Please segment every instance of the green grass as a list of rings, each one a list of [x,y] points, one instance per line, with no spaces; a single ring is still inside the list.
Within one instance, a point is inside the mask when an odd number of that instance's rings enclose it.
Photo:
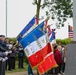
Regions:
[[[12,71],[7,70],[6,73],[11,73],[18,72],[27,71],[28,64],[26,63],[24,63],[24,68],[23,69],[19,69],[18,66],[18,62],[16,60],[16,63],[15,70],[10,70]]]
[[[18,66],[18,61],[16,61],[15,70],[9,71],[7,69],[6,74],[11,73],[20,72],[27,71],[28,65],[28,64],[24,62],[24,68],[23,69],[19,69]],[[37,69],[35,68],[37,67],[33,68],[33,69]]]

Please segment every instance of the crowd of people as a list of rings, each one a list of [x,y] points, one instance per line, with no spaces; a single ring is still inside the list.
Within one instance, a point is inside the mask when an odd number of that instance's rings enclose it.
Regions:
[[[19,69],[24,68],[24,55],[25,57],[24,51],[21,45],[20,44],[16,47],[15,45],[17,45],[13,42],[15,41],[10,41],[9,43],[9,38],[7,38],[3,35],[0,35],[0,75],[5,75],[5,70],[9,70],[10,71],[15,69],[16,57],[16,53],[18,56],[18,67]]]
[[[15,69],[16,65],[15,67],[16,59],[16,53],[18,56],[18,67],[19,69],[24,68],[24,63],[23,65],[24,61],[24,58],[25,54],[23,49],[21,45],[22,44],[18,44],[16,47],[16,43],[15,45],[14,41],[10,41],[9,43],[9,38],[5,38],[5,36],[4,35],[0,35],[0,75],[5,75],[5,70],[9,70],[10,71],[14,69]],[[47,73],[51,72],[53,74],[59,75],[64,74],[65,69],[66,57],[66,50],[67,46],[62,45],[60,42],[57,44],[53,44],[53,51],[55,59],[56,62],[58,66],[53,68],[47,72]],[[33,72],[31,67],[28,61],[28,75],[33,75]],[[45,74],[46,75],[46,72]]]
[[[68,48],[60,43],[56,44],[53,46],[53,48],[54,52],[53,50],[54,54],[55,60],[58,66],[52,69],[52,73],[55,73],[57,75],[62,75],[63,74],[64,75],[65,68],[66,58],[66,48]]]

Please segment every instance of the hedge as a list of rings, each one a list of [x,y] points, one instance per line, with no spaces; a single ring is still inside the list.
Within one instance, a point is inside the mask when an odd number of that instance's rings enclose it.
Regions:
[[[56,39],[57,44],[58,42],[62,42],[60,43],[66,45],[68,44],[73,40],[69,38],[65,38],[67,39]],[[17,41],[16,38],[9,38],[9,41],[13,41],[16,42]],[[24,62],[28,63],[26,62],[28,62],[26,55],[25,54]],[[18,62],[18,55],[16,55],[16,59]]]

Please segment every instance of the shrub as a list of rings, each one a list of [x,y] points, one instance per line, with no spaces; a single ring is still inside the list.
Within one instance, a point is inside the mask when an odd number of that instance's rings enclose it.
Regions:
[[[64,39],[56,39],[56,40],[57,43],[62,42],[60,43],[66,45],[70,43],[71,43],[72,39],[68,38]]]

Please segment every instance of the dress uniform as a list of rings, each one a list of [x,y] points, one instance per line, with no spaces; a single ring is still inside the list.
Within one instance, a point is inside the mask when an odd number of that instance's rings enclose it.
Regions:
[[[4,35],[0,35],[0,75],[5,75],[5,66],[7,58],[8,53],[6,43],[4,42],[5,40],[5,36]]]

